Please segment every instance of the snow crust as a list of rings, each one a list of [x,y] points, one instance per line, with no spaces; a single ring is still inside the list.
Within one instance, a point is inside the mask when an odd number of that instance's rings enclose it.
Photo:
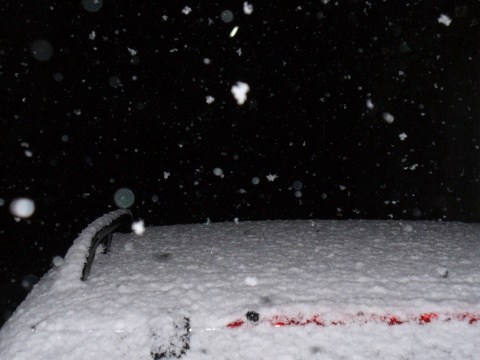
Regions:
[[[281,314],[296,316],[318,314],[335,319],[350,314],[366,313],[408,315],[432,312],[447,313],[480,312],[480,224],[380,221],[276,221],[149,227],[141,238],[133,234],[115,234],[110,254],[98,254],[87,283],[79,283],[79,276],[88,244],[95,229],[125,213],[122,209],[95,221],[77,239],[60,267],[52,269],[38,284],[0,332],[0,359],[127,359],[152,360],[151,352],[163,344],[175,344],[182,319],[190,320],[190,346],[183,359],[476,359],[480,324],[457,321],[389,326],[383,322],[324,327],[313,325],[276,328],[265,323],[232,329],[226,327],[229,322],[245,317],[247,311],[256,311],[263,319]]]

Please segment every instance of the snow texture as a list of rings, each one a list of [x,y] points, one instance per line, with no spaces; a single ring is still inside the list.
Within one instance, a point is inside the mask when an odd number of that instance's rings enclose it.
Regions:
[[[314,325],[276,327],[261,320],[283,316],[306,319],[317,313],[324,319],[348,319],[348,314],[394,314],[406,319],[419,314],[438,313],[480,312],[480,225],[455,223],[382,221],[281,221],[183,225],[149,228],[142,238],[132,234],[115,234],[110,254],[98,254],[87,282],[81,284],[79,280],[87,249],[96,230],[127,211],[118,210],[99,219],[85,229],[68,252],[63,265],[50,271],[37,285],[0,332],[0,360],[100,359],[152,360],[152,353],[181,354],[167,348],[184,349],[184,359],[478,359],[478,340],[480,336],[480,322],[456,321],[409,322],[394,326],[383,323],[352,322],[349,326],[322,326]],[[260,317],[258,324],[232,328],[227,327],[233,320]],[[187,340],[190,348],[181,348]]]

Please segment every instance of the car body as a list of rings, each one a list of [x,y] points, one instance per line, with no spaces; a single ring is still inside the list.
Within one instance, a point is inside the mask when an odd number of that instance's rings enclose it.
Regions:
[[[118,210],[105,215],[88,226],[73,244],[61,265],[54,267],[40,281],[0,332],[0,358],[9,360],[94,359],[328,359],[477,359],[480,334],[480,225],[438,222],[296,220],[219,223],[150,227],[142,234],[114,233],[109,253],[94,249],[95,259],[87,276],[81,277],[97,234],[123,216],[129,216],[126,210]]]

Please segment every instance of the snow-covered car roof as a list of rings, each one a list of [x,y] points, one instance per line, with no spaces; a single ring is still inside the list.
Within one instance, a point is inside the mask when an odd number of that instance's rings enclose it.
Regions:
[[[85,229],[67,253],[63,264],[50,270],[0,331],[0,359],[129,359],[147,360],[164,358],[203,359],[469,359],[478,358],[478,341],[480,334],[480,226],[475,224],[428,222],[374,221],[322,221],[312,220],[247,222],[147,227],[143,235],[114,233],[110,252],[103,254],[98,250],[86,282],[81,279],[89,249],[96,233],[127,211],[120,210],[105,215]]]

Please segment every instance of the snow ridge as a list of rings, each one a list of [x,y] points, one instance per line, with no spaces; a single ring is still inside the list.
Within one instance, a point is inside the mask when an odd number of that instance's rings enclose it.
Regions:
[[[131,211],[124,209],[119,209],[110,212],[102,216],[91,223],[82,231],[68,251],[65,257],[63,265],[60,267],[58,276],[53,286],[57,290],[65,290],[81,286],[81,276],[84,265],[88,256],[88,252],[93,238],[98,231],[107,226],[120,217],[127,214],[131,215]]]

